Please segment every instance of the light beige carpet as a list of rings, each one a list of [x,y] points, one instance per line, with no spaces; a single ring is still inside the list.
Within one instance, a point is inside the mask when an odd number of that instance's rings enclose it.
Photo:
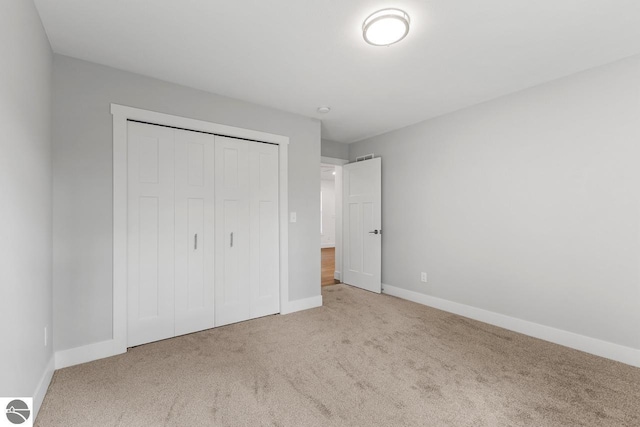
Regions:
[[[272,316],[133,348],[126,354],[57,371],[38,417],[36,426],[397,426],[640,426],[640,369],[596,357],[392,297],[377,295],[342,285],[323,288],[324,307],[285,316]]]

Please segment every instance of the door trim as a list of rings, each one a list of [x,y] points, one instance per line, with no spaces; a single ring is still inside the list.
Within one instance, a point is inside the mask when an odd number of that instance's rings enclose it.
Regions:
[[[329,164],[339,166],[343,166],[349,163],[349,161],[347,160],[337,158],[327,157],[321,156],[321,163]]]
[[[279,216],[280,234],[279,238],[280,248],[280,313],[285,314],[297,311],[295,305],[289,302],[288,253],[288,151],[289,137],[172,115],[115,104],[111,104],[111,113],[113,117],[113,307],[113,328],[112,332],[113,354],[125,353],[127,349],[127,182],[127,120],[134,120],[154,124],[205,132],[232,137],[248,139],[279,145]]]

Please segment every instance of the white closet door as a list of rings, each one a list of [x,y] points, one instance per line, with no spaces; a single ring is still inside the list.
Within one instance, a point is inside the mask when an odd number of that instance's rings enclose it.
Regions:
[[[175,336],[211,328],[214,326],[214,169],[215,139],[214,135],[179,130],[175,130],[175,324]]]
[[[251,142],[249,146],[250,194],[250,281],[251,285],[250,294],[251,318],[274,314],[280,312],[279,299],[279,259],[278,182],[279,170],[278,147],[270,144]]]
[[[128,127],[128,338],[128,346],[133,346],[174,336],[174,136],[174,130],[161,127],[129,122]]]
[[[250,285],[249,278],[249,142],[225,137],[216,137],[215,148],[215,210],[216,220],[215,263],[215,325],[220,326],[249,319],[251,315],[249,300]]]

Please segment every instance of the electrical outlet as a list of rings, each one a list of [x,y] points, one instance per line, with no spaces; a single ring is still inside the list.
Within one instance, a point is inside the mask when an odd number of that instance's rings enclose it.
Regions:
[[[296,223],[297,219],[297,215],[296,212],[290,212],[290,222],[292,223]]]
[[[47,347],[47,337],[48,339],[47,330],[47,326],[45,326],[44,329],[44,346]]]
[[[426,272],[422,272],[421,275],[421,282],[427,283],[427,274]]]

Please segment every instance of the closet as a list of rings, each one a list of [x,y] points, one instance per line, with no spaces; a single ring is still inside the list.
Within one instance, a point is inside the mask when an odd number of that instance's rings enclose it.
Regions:
[[[129,121],[128,126],[128,228],[127,232],[128,266],[128,347],[279,312],[278,147],[275,145]]]

